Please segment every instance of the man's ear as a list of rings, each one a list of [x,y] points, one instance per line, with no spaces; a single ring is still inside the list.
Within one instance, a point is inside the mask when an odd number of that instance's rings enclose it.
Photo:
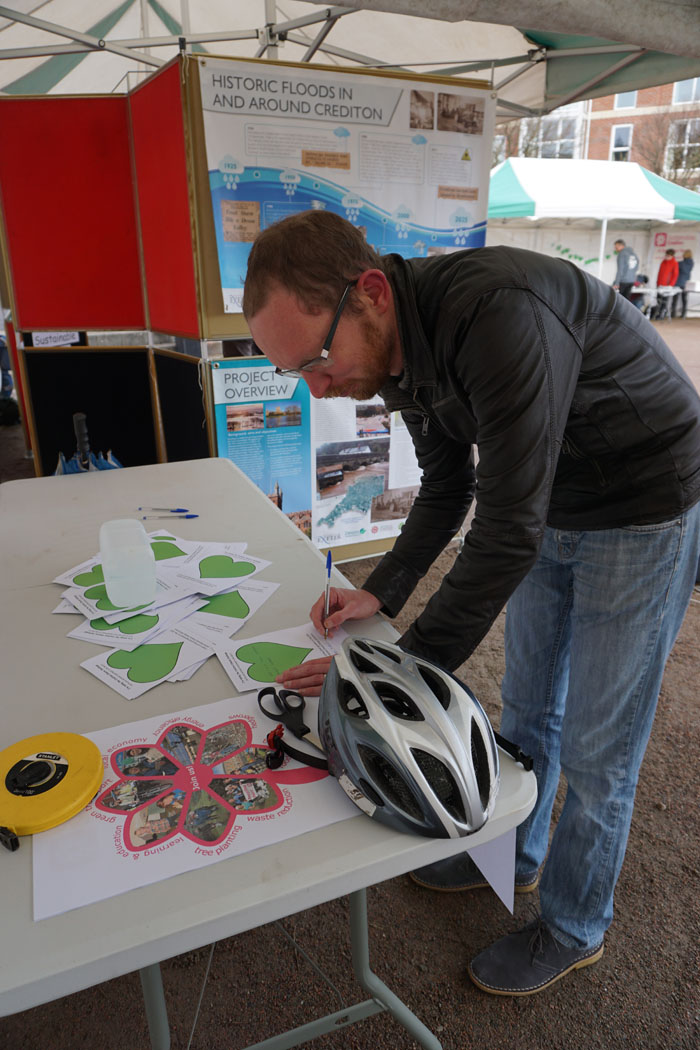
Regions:
[[[383,314],[392,306],[393,298],[390,284],[384,272],[378,269],[370,269],[363,272],[358,279],[356,289],[362,299],[378,313]]]

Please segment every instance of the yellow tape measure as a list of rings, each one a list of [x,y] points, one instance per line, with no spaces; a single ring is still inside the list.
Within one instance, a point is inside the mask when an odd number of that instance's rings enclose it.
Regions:
[[[103,779],[103,766],[100,751],[94,743],[81,735],[70,733],[52,733],[29,737],[0,752],[0,819],[2,844],[13,850],[18,847],[17,836],[28,835],[48,829],[66,821],[78,813],[96,793]]]

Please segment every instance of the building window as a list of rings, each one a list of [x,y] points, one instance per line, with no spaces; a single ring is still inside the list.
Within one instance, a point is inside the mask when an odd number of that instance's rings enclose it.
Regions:
[[[630,158],[630,151],[632,135],[632,124],[614,126],[611,130],[611,136],[610,159],[617,161],[628,161]]]
[[[526,119],[521,122],[521,130],[519,148],[519,155],[546,158],[571,159],[577,157],[580,151],[576,148],[579,140],[581,104],[574,104],[546,116]]]
[[[687,172],[700,168],[700,118],[673,122],[670,128],[667,158],[667,166],[670,172],[674,173]]]
[[[637,104],[637,90],[616,94],[614,98],[614,109],[629,108],[635,108]]]
[[[673,103],[676,104],[696,101],[700,101],[700,77],[694,78],[674,83],[673,96]]]

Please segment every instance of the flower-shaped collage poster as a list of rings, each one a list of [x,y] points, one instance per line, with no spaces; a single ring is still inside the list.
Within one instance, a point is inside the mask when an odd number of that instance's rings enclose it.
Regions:
[[[188,839],[197,845],[214,846],[227,838],[239,816],[288,811],[293,804],[290,798],[286,800],[282,785],[311,783],[327,776],[327,772],[307,768],[269,770],[265,762],[270,748],[253,743],[251,727],[244,720],[234,719],[205,730],[185,721],[170,726],[152,743],[117,748],[110,756],[110,767],[118,778],[95,799],[95,808],[110,814],[126,814],[122,843],[128,851],[139,852],[176,837]]]

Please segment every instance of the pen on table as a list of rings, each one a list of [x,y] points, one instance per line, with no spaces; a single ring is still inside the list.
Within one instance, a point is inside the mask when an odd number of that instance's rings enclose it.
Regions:
[[[185,514],[189,513],[188,508],[177,508],[151,507],[144,506],[135,508],[139,511],[150,512],[162,512],[170,514]]]
[[[325,592],[324,613],[324,638],[328,639],[328,630],[325,624],[329,614],[330,588],[332,557],[331,551],[329,548],[327,555],[326,563],[327,577]]]
[[[169,513],[171,514],[157,515],[159,514],[149,515],[142,515],[140,520],[170,520],[174,518],[185,519],[199,518],[199,514],[185,513]]]

